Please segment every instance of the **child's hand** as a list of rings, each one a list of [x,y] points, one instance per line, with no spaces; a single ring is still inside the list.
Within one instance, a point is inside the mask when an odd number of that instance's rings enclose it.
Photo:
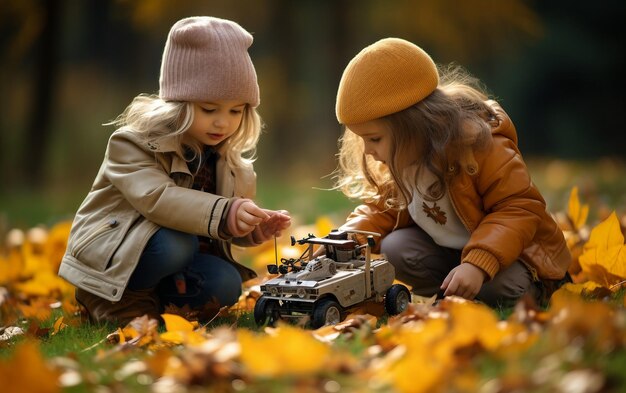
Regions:
[[[269,218],[258,225],[258,229],[254,230],[252,234],[253,238],[256,243],[262,243],[271,239],[275,236],[280,237],[283,230],[287,229],[291,224],[291,218],[288,212],[284,210],[273,211],[272,210],[262,209],[268,214]]]
[[[469,263],[461,263],[460,265],[451,270],[444,280],[440,288],[445,291],[444,296],[456,295],[468,299],[473,299],[478,294],[487,275],[483,270],[476,266]]]
[[[231,236],[236,237],[243,237],[251,232],[260,224],[270,219],[270,216],[266,210],[260,208],[252,201],[248,199],[239,199],[234,202],[230,208],[227,219],[227,224],[226,229]]]

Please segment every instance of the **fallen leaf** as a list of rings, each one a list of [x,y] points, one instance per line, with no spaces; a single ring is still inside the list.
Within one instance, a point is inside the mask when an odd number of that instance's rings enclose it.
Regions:
[[[589,210],[589,205],[585,204],[581,204],[578,195],[578,187],[573,187],[571,191],[570,196],[568,203],[568,216],[570,219],[575,230],[581,229],[585,224],[588,216]]]
[[[241,361],[251,374],[262,377],[276,377],[281,376],[314,374],[324,370],[330,351],[327,345],[315,339],[308,331],[286,325],[280,325],[279,327],[268,331],[272,334],[256,334],[244,329],[238,331],[238,339],[241,346]]]
[[[57,319],[54,324],[53,327],[51,335],[55,335],[56,334],[63,329],[67,327],[67,324],[64,323],[64,317],[62,316],[58,318]]]
[[[31,341],[27,341],[19,344],[16,348],[14,355],[9,359],[0,358],[0,381],[2,381],[2,391],[5,393],[21,393],[25,392],[34,393],[55,393],[60,391],[58,380],[60,373],[56,371],[46,363],[40,353],[38,343]]]
[[[162,317],[165,323],[167,331],[160,334],[161,341],[174,344],[179,344],[198,345],[204,342],[206,339],[203,335],[195,331],[198,326],[197,322],[193,323],[188,321],[180,316],[171,314],[161,314]]]
[[[190,332],[194,330],[194,324],[193,324],[182,317],[178,315],[168,314],[162,314],[161,316],[165,322],[165,326],[167,331],[179,331]]]
[[[589,279],[603,286],[608,288],[626,278],[626,247],[624,244],[624,238],[617,215],[613,212],[607,219],[591,230],[589,241],[584,245],[583,252],[579,259],[582,270],[585,272]]]

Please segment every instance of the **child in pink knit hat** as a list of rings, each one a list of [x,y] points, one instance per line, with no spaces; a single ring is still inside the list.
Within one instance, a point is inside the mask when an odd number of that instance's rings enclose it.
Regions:
[[[290,226],[288,212],[263,209],[255,204],[256,178],[252,163],[261,128],[261,120],[256,110],[260,102],[256,73],[248,52],[253,40],[252,35],[235,22],[212,17],[192,17],[177,21],[170,30],[162,58],[159,95],[139,95],[113,123],[118,128],[110,138],[103,162],[91,189],[76,214],[59,274],[76,286],[76,299],[86,310],[91,321],[125,324],[134,318],[145,314],[158,320],[166,305],[188,306],[197,311],[200,318],[210,316],[222,307],[236,303],[241,293],[242,282],[256,276],[255,272],[236,262],[230,253],[230,245],[254,246],[271,239]]]

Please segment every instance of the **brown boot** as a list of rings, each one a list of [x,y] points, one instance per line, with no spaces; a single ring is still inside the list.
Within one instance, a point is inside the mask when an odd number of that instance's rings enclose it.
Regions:
[[[90,321],[96,323],[111,323],[120,326],[124,326],[135,318],[145,315],[158,321],[161,322],[160,311],[160,303],[158,297],[153,289],[141,290],[132,290],[126,289],[120,300],[116,302],[109,301],[82,289],[76,287],[75,296],[77,302],[85,308]]]

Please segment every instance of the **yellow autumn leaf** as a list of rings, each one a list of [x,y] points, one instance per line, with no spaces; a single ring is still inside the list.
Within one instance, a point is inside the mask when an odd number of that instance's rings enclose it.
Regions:
[[[241,348],[241,361],[251,374],[262,377],[274,377],[290,375],[302,375],[313,374],[324,370],[330,353],[329,347],[314,338],[310,332],[294,327],[286,325],[282,325],[271,331],[273,334],[256,334],[250,331],[242,329],[238,331],[238,338]]]
[[[0,255],[0,285],[6,285],[14,282],[19,279],[21,274],[23,265],[23,261],[20,255],[19,250],[11,250],[6,257]]]
[[[551,319],[547,333],[553,336],[554,341],[563,345],[568,345],[574,339],[584,338],[588,345],[602,351],[611,351],[623,345],[624,333],[624,323],[619,316],[619,312],[609,303],[598,301],[588,301],[570,291],[561,289],[555,292],[551,299],[551,305],[549,312]]]
[[[52,310],[50,307],[50,301],[43,298],[36,298],[28,303],[23,303],[21,302],[17,304],[17,308],[22,314],[26,319],[29,319],[41,321],[45,321],[51,316]]]
[[[178,315],[165,313],[161,315],[165,323],[166,328],[166,332],[160,334],[160,338],[162,341],[174,344],[185,344],[196,345],[206,341],[205,337],[199,333],[193,330],[198,326]]]
[[[48,268],[53,272],[57,272],[66,249],[72,222],[70,219],[56,224],[49,230],[44,249],[45,256],[48,264]]]
[[[119,344],[123,344],[126,342],[126,338],[124,334],[124,333],[120,327],[119,326],[116,332],[118,334],[119,340]]]
[[[64,317],[62,316],[58,318],[57,319],[53,326],[53,330],[51,334],[51,335],[55,335],[56,334],[61,330],[67,327],[68,325],[64,323]]]
[[[591,281],[587,281],[583,283],[566,283],[560,287],[557,291],[562,290],[570,292],[578,295],[582,295],[583,291],[589,292],[594,290],[594,289],[602,287],[601,285],[595,282]]]
[[[503,358],[514,356],[518,356],[526,351],[537,342],[539,336],[538,332],[527,329],[527,327],[520,323],[511,321],[500,321],[497,327],[501,330],[501,334],[498,340],[499,341],[498,346],[493,353]]]
[[[569,200],[568,205],[568,215],[574,227],[574,230],[578,230],[585,225],[588,216],[589,210],[589,205],[585,204],[581,205],[578,195],[578,187],[573,187],[571,191]]]
[[[157,333],[158,323],[156,319],[150,318],[146,315],[134,318],[126,326],[122,328],[122,334],[125,338],[125,342],[132,342],[139,347],[157,342],[158,336],[158,331]]]
[[[70,284],[51,271],[44,269],[45,270],[40,270],[30,279],[15,285],[16,290],[28,296],[46,296],[55,293],[66,293],[72,288]]]
[[[402,393],[423,393],[436,391],[436,387],[440,386],[452,365],[451,363],[445,363],[432,358],[427,348],[423,347],[420,349],[414,347],[397,361],[388,368],[380,370],[377,375],[381,380],[389,382],[398,391]]]
[[[186,332],[190,332],[194,330],[194,325],[181,316],[173,314],[167,314],[160,314],[165,323],[166,330],[169,332],[179,331]]]
[[[22,273],[22,277],[29,277],[43,271],[51,271],[48,261],[45,254],[45,244],[48,238],[48,230],[42,227],[36,227],[29,229],[26,233],[25,240],[21,247],[24,264]]]
[[[2,391],[5,393],[19,393],[23,392],[42,393],[51,393],[60,392],[61,389],[58,383],[59,373],[51,368],[45,361],[40,352],[38,344],[34,342],[28,341],[20,344],[16,349],[13,356],[9,359],[0,359],[0,381],[2,381]]]
[[[195,331],[166,331],[168,332],[161,333],[160,336],[161,341],[168,343],[175,344],[199,345],[207,341],[206,337],[199,333]]]
[[[582,254],[579,259],[582,270],[586,273],[590,280],[608,288],[626,278],[626,247],[624,244],[624,237],[621,231],[620,224],[616,214],[614,212],[604,221],[592,229],[589,241],[584,245]]]
[[[447,336],[449,329],[449,322],[447,318],[439,317],[426,320],[416,324],[408,324],[402,325],[398,328],[393,328],[387,325],[383,326],[377,330],[376,335],[379,344],[386,348],[390,348],[401,345],[405,345],[409,350],[414,347],[420,348],[438,342]]]
[[[484,305],[471,302],[464,302],[460,303],[450,303],[450,314],[453,325],[452,333],[449,337],[459,346],[465,346],[471,344],[476,341],[480,342],[486,349],[493,350],[499,346],[504,335],[504,331],[498,328],[498,324],[499,320],[492,309]]]
[[[376,334],[378,342],[384,349],[388,349],[387,353],[373,371],[376,379],[393,386],[397,391],[411,393],[431,392],[441,383],[443,378],[454,364],[454,354],[455,346],[449,338],[450,321],[445,313],[433,318],[415,323],[400,325],[394,328],[387,325],[378,330]],[[419,367],[414,366],[419,363]]]

